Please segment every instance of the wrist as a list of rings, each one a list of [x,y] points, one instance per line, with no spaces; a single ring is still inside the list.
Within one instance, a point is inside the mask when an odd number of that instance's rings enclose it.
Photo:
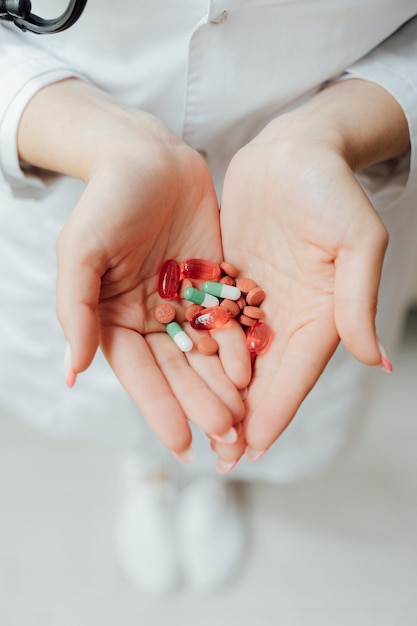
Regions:
[[[110,95],[77,79],[68,79],[48,86],[39,91],[28,104],[22,116],[18,130],[17,143],[20,160],[30,165],[82,179],[88,182],[96,171],[116,167],[120,163],[123,168],[130,162],[137,166],[149,143],[149,153],[161,146],[179,141],[171,131],[161,122],[149,114],[131,109],[113,99]]]
[[[328,142],[344,159],[354,172],[375,163],[404,155],[409,150],[410,142],[408,124],[401,106],[385,89],[371,82],[352,78],[352,79],[335,83],[322,90],[306,105],[298,111],[305,123],[316,135],[320,134],[323,141]]]

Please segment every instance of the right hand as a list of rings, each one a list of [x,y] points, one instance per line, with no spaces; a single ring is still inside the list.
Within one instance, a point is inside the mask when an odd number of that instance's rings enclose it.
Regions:
[[[156,305],[161,301],[157,293],[158,272],[164,260],[171,258],[179,261],[193,257],[222,261],[218,204],[208,168],[200,155],[180,140],[161,122],[150,115],[125,108],[99,92],[77,81],[65,81],[42,91],[25,113],[22,129],[40,127],[40,110],[52,111],[44,126],[43,136],[52,137],[50,155],[46,149],[37,157],[35,137],[21,137],[21,154],[29,163],[85,179],[89,184],[64,227],[58,241],[57,314],[70,347],[74,372],[79,374],[89,366],[99,344],[124,388],[133,399],[160,440],[171,450],[188,458],[191,435],[188,419],[208,434],[222,436],[243,419],[244,407],[238,390],[249,384],[251,369],[243,331],[235,321],[216,334],[220,347],[219,356],[206,357],[193,350],[185,355],[179,350],[153,315]],[[176,302],[178,321],[183,322],[183,306]],[[60,107],[55,104],[62,97],[66,102],[64,120]],[[49,128],[54,114],[58,116]]]

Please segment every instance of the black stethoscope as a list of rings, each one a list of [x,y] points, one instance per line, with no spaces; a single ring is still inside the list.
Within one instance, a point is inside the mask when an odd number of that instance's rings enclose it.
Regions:
[[[72,26],[80,17],[87,3],[87,0],[70,0],[67,8],[57,19],[44,19],[32,13],[31,12],[31,0],[0,0],[0,20],[4,20],[12,22],[23,31],[29,31],[38,34],[51,34],[60,32]]]

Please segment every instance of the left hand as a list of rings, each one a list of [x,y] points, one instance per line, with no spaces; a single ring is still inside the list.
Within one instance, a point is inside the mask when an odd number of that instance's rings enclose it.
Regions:
[[[257,358],[247,400],[246,434],[235,447],[216,446],[230,463],[242,454],[247,444],[247,457],[253,461],[272,445],[293,418],[304,399],[319,378],[341,339],[353,356],[363,363],[375,365],[381,364],[381,354],[375,329],[377,297],[383,260],[388,240],[386,229],[354,176],[352,165],[361,166],[385,156],[384,147],[386,119],[378,120],[376,103],[368,103],[375,121],[367,120],[363,136],[356,134],[362,120],[360,114],[354,117],[353,134],[338,132],[337,115],[326,114],[326,102],[330,111],[350,109],[349,95],[357,102],[357,89],[367,88],[365,81],[348,81],[318,96],[319,106],[314,102],[304,110],[274,120],[254,140],[235,155],[226,175],[221,206],[222,239],[225,258],[257,282],[268,294],[262,307],[266,313],[266,322],[273,328],[274,338],[267,352]],[[375,100],[390,98],[397,114],[398,105],[383,89],[372,85],[371,92]],[[409,141],[406,134],[400,147],[387,147],[385,151],[406,149]],[[341,116],[344,130],[347,114]],[[400,112],[398,126],[404,127]],[[352,103],[353,116],[358,113]]]

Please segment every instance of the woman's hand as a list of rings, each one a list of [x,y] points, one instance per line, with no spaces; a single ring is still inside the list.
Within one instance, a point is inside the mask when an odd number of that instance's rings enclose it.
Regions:
[[[387,243],[386,229],[353,174],[353,170],[373,162],[401,154],[408,148],[407,124],[397,103],[382,88],[360,81],[353,80],[335,85],[318,95],[308,106],[272,122],[248,145],[234,156],[226,176],[221,209],[222,240],[225,258],[257,281],[268,294],[262,306],[266,313],[266,322],[273,328],[274,338],[267,352],[257,358],[247,400],[246,442],[248,459],[255,460],[273,443],[291,421],[305,397],[317,381],[341,339],[353,356],[367,365],[380,365],[382,356],[375,330],[377,298],[382,265]],[[223,458],[231,462],[244,452],[242,441],[239,447],[216,446]]]
[[[20,138],[21,157],[29,163],[84,179],[89,184],[64,227],[58,242],[57,314],[71,349],[71,366],[75,375],[89,366],[99,344],[119,379],[161,441],[187,461],[190,457],[191,432],[187,420],[192,421],[209,435],[234,437],[232,426],[243,420],[244,408],[238,389],[247,386],[250,378],[250,363],[242,330],[235,322],[215,335],[220,345],[219,356],[202,356],[195,348],[186,354],[180,351],[154,316],[155,307],[162,301],[157,293],[158,272],[164,260],[198,257],[220,262],[222,258],[218,205],[208,168],[201,156],[182,142],[161,122],[152,116],[123,107],[100,92],[77,81],[70,80],[43,90],[29,106],[22,120]],[[38,154],[35,127],[39,128],[43,110],[50,112],[42,134],[51,137],[48,148]],[[184,323],[183,304],[176,300],[177,320]],[[195,340],[195,331],[185,324],[186,329]],[[63,120],[60,100],[65,101]]]

